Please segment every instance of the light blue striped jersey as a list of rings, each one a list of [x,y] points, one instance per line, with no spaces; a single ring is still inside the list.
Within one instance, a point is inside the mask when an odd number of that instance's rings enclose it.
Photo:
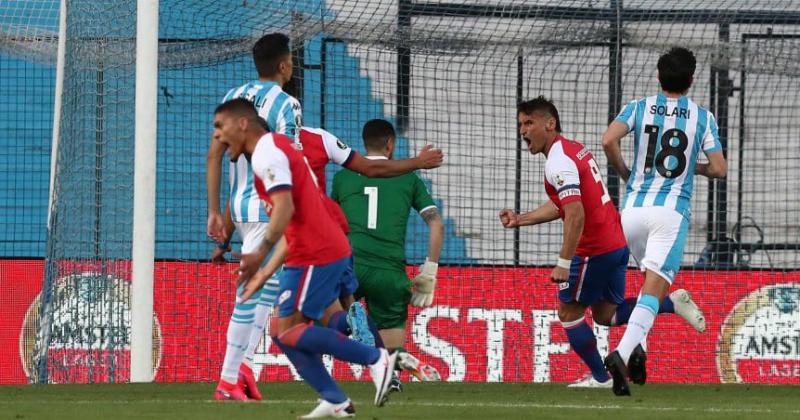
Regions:
[[[222,102],[238,98],[244,98],[254,103],[259,115],[267,122],[271,132],[281,133],[297,141],[302,123],[301,108],[298,100],[284,92],[276,82],[256,80],[230,90],[224,98]],[[235,163],[231,162],[229,174],[230,182],[230,206],[231,214],[233,222],[268,222],[268,217],[255,189],[253,171],[245,156],[241,155]]]
[[[693,189],[693,180],[698,154],[701,150],[706,154],[721,150],[717,124],[713,115],[687,97],[669,98],[662,93],[654,96],[632,101],[623,108],[615,120],[626,124],[634,134],[634,155],[622,208],[661,206],[671,208],[688,217]]]

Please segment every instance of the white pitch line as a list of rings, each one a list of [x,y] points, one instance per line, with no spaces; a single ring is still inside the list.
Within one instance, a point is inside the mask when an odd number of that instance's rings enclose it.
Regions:
[[[457,402],[409,401],[390,401],[388,405],[403,406],[466,408],[539,408],[589,410],[615,410],[681,412],[735,413],[770,414],[800,414],[800,410],[783,410],[752,408],[709,407],[703,408],[677,407],[627,406],[612,404],[607,405],[597,404],[554,404],[521,402],[517,403],[505,403],[489,402],[479,403]],[[236,402],[222,402],[211,400],[170,399],[146,399],[144,400],[67,400],[59,401],[38,400],[29,402],[37,404],[84,404],[88,405],[107,404],[136,404],[140,403],[157,404],[233,404]],[[265,400],[258,402],[252,401],[245,404],[279,405],[284,404],[316,404],[318,400]],[[7,400],[0,401],[0,405],[18,404],[19,402]],[[357,404],[369,404],[365,401],[353,400]]]

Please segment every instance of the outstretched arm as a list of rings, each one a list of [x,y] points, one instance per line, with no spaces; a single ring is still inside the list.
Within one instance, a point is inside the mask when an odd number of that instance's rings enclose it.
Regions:
[[[432,169],[441,166],[443,159],[443,154],[441,150],[435,148],[431,145],[426,145],[416,157],[407,159],[398,160],[384,159],[376,160],[368,159],[357,153],[354,153],[351,160],[345,167],[368,177],[389,177],[398,176],[419,169]]]
[[[626,165],[622,156],[620,144],[621,139],[630,131],[625,123],[614,120],[609,126],[602,138],[603,147],[609,163],[612,165],[622,180],[626,182],[630,175],[631,171]]]

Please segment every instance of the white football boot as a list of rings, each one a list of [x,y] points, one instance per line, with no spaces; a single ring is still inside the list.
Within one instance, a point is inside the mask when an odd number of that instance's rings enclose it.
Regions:
[[[671,293],[670,297],[674,305],[675,313],[684,319],[694,328],[699,332],[705,332],[706,328],[706,321],[702,312],[692,299],[688,291],[684,289],[678,289]]]
[[[381,354],[378,360],[369,366],[371,376],[376,388],[376,392],[374,402],[375,406],[383,406],[388,399],[387,396],[390,384],[392,380],[392,376],[398,353],[399,352],[394,352],[390,355],[386,349],[379,349]]]
[[[613,382],[611,378],[604,382],[600,382],[593,378],[593,377],[590,373],[583,378],[578,380],[566,386],[569,388],[600,388],[605,389],[612,388]]]
[[[350,399],[338,404],[335,404],[321,399],[318,406],[308,414],[298,417],[301,419],[328,418],[326,417],[341,418],[355,417],[355,409]]]

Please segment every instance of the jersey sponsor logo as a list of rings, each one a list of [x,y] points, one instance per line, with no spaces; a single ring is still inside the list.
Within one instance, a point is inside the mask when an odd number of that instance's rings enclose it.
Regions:
[[[337,142],[337,145],[340,149],[345,150],[347,149],[347,145],[342,142],[341,140],[337,139],[336,144]]]
[[[718,346],[717,362],[721,383],[796,383],[800,378],[800,283],[786,283],[765,286],[751,293],[739,301],[722,325]]]
[[[578,160],[582,160],[585,156],[589,154],[589,150],[585,148],[581,149],[576,155],[576,157]]]
[[[565,181],[564,177],[560,174],[562,173],[556,173],[555,175],[556,185],[560,187],[564,185]]]
[[[567,281],[563,282],[560,282],[559,285],[559,290],[564,290],[569,288],[570,287],[570,283]]]
[[[675,106],[675,107],[671,109],[665,105],[659,105],[653,104],[650,108],[650,114],[663,116],[670,117],[678,117],[686,119],[691,119],[691,113],[689,109]]]
[[[293,291],[289,290],[285,290],[279,295],[278,300],[278,305],[280,305],[287,301],[291,296]]]
[[[88,271],[69,275],[57,280],[50,305],[51,311],[45,316],[50,324],[49,334],[41,334],[38,327],[40,320],[41,292],[28,308],[23,323],[20,350],[25,373],[31,382],[43,380],[39,369],[40,355],[46,355],[47,383],[126,382],[130,377],[130,363],[123,362],[130,359],[131,326],[130,283],[107,274]],[[153,317],[153,363],[154,375],[161,361],[161,333],[159,321],[154,312]],[[107,362],[116,359],[115,363]]]
[[[273,182],[275,178],[275,175],[272,169],[268,168],[267,171],[267,176],[270,181]]]

